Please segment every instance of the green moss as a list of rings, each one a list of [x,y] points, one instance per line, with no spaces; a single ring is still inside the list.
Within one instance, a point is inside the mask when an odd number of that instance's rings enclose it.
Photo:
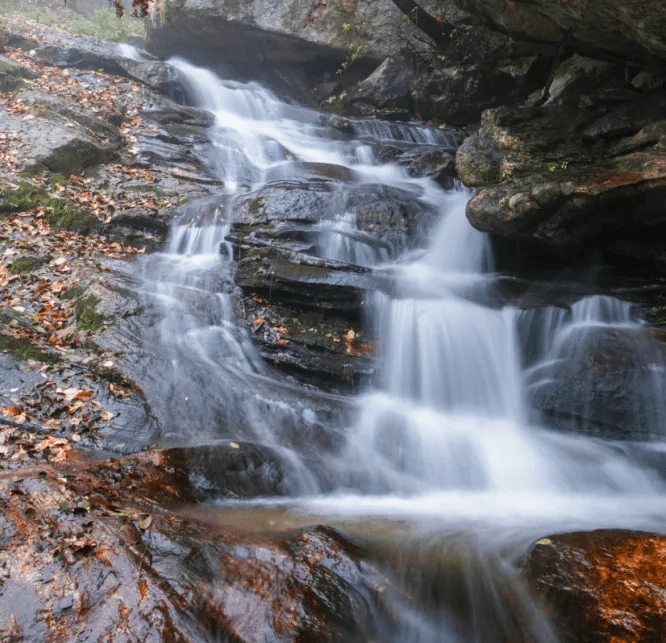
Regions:
[[[0,72],[3,72],[8,74],[13,75],[14,72],[16,68],[15,65],[10,64],[1,60],[0,61]]]
[[[52,173],[50,177],[50,183],[54,185],[61,184],[65,185],[68,181],[67,177],[61,174],[57,173]]]
[[[52,226],[62,229],[83,234],[87,234],[96,228],[98,223],[96,218],[91,214],[82,210],[71,208],[50,217],[50,222]]]
[[[74,232],[87,233],[94,229],[97,225],[97,219],[90,213],[68,205],[64,202],[50,195],[45,189],[26,182],[21,182],[16,190],[6,193],[4,200],[9,207],[21,211],[29,211],[41,205],[44,209],[51,212],[49,219],[52,226]]]
[[[88,352],[97,355],[101,354],[102,350],[98,344],[90,338],[86,338],[84,342],[82,343],[82,347]]]
[[[21,79],[5,73],[0,72],[0,92],[9,93],[16,92],[27,87],[27,84]]]
[[[264,205],[266,200],[260,196],[250,200],[248,204],[248,210],[250,214],[257,214]]]
[[[29,273],[39,269],[43,265],[47,262],[46,258],[27,255],[26,256],[20,257],[13,261],[9,266],[9,272],[14,275]]]
[[[107,367],[103,365],[101,360],[95,360],[90,365],[91,372],[97,376],[109,382],[126,389],[133,390],[137,389],[136,384],[130,379],[119,369],[115,367]]]
[[[80,297],[84,293],[84,289],[80,286],[74,286],[63,293],[60,297],[61,299],[66,300],[76,299]]]
[[[433,152],[428,154],[423,157],[426,162],[435,165],[443,165],[446,161],[442,152]]]
[[[82,296],[77,299],[75,306],[75,314],[78,328],[82,330],[97,331],[105,324],[105,317],[96,312],[95,309],[100,300],[94,295],[91,294],[87,296]]]
[[[0,352],[9,353],[19,360],[26,361],[31,360],[43,362],[50,362],[54,361],[52,356],[45,351],[33,345],[26,338],[20,338],[2,333],[0,333]]]

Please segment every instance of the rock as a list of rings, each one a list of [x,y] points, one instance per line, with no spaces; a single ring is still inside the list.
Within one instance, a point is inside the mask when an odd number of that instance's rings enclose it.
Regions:
[[[77,632],[73,636],[120,642],[124,628],[147,641],[228,639],[254,641],[258,630],[276,639],[307,637],[321,641],[365,641],[376,636],[377,621],[371,608],[383,579],[366,560],[369,555],[340,532],[326,527],[305,528],[284,536],[240,536],[210,521],[210,513],[191,510],[185,518],[164,509],[193,500],[181,451],[176,449],[87,464],[72,462],[15,475],[4,472],[0,487],[2,560],[0,564],[0,637],[17,637],[29,632],[32,640],[44,640],[58,632]],[[70,590],[50,591],[54,586]]]
[[[252,193],[242,196],[234,206],[235,220],[230,238],[235,247],[282,244],[286,249],[308,252],[316,251],[333,259],[350,261],[341,255],[331,256],[320,246],[333,228],[325,228],[320,224],[334,224],[344,215],[350,215],[356,220],[344,231],[346,236],[366,246],[369,253],[382,251],[392,256],[407,248],[418,246],[425,241],[424,236],[436,215],[432,208],[418,200],[418,196],[402,188],[368,184],[344,185],[328,178],[345,178],[347,170],[336,166],[320,165],[316,167],[310,165],[305,168],[326,176],[326,180],[311,180],[275,181]]]
[[[483,134],[469,136],[456,151],[456,167],[459,175],[467,186],[488,186],[499,182],[501,178],[501,166],[502,156],[491,137]]]
[[[33,78],[36,76],[26,68],[15,63],[10,59],[0,55],[0,91],[7,93],[14,92],[28,86],[23,80]]]
[[[179,102],[184,102],[186,97],[186,91],[181,81],[178,71],[166,63],[159,61],[147,61],[125,58],[102,48],[95,48],[92,44],[87,49],[75,47],[65,47],[57,45],[42,45],[37,50],[37,57],[59,67],[86,70],[98,70],[115,75],[135,79],[168,97]]]
[[[385,51],[393,35],[390,19],[377,23],[376,16],[399,18],[400,12],[390,0],[373,0],[369,2],[333,3],[313,3],[300,0],[257,0],[241,5],[229,0],[188,0],[177,2],[171,0],[165,3],[161,16],[148,23],[147,50],[160,57],[189,54],[193,58],[230,64],[247,63],[307,62],[317,58],[330,58],[342,62],[349,52],[361,52],[378,63],[386,57],[381,52]]]
[[[658,640],[666,624],[663,580],[666,549],[666,538],[660,535],[634,531],[606,530],[552,535],[537,542],[528,555],[525,565],[525,573],[530,584],[543,599],[547,609],[551,611],[563,642],[571,643],[582,641],[648,643]]]
[[[28,121],[4,112],[0,116],[0,130],[21,137],[15,153],[16,160],[28,172],[38,172],[44,169],[65,175],[77,172],[83,168],[93,166],[105,161],[113,159],[117,153],[117,140],[104,140],[97,136],[93,136],[80,124],[50,111],[45,111]]]
[[[238,261],[234,281],[244,291],[236,311],[238,323],[247,329],[267,362],[301,379],[328,389],[350,389],[372,375],[375,369],[375,345],[372,335],[362,330],[362,310],[366,290],[382,287],[381,279],[365,267],[422,242],[434,213],[413,194],[401,189],[385,186],[341,183],[345,176],[336,166],[302,168],[331,178],[272,182],[254,192],[240,196],[232,206],[234,222],[228,237]],[[213,200],[207,207],[211,213],[220,205]]]
[[[558,66],[549,89],[546,104],[559,104],[566,102],[578,104],[581,95],[587,95],[591,88],[606,80],[614,78],[618,72],[618,65],[608,62],[582,56],[575,54]]]
[[[124,58],[119,61],[119,63],[129,76],[141,82],[164,95],[177,102],[182,103],[186,102],[187,94],[186,90],[181,80],[178,70],[164,62],[158,61],[140,61]]]
[[[358,109],[359,103],[368,105],[373,108],[393,108],[404,109],[410,107],[411,99],[411,84],[414,80],[415,72],[406,60],[396,57],[389,57],[367,78],[359,83],[345,96],[344,101],[347,105],[351,103]]]
[[[428,96],[428,117],[441,119],[445,122],[460,126],[478,121],[483,110],[494,106],[516,102],[519,94],[517,85],[510,75],[500,72],[485,72],[475,68],[461,68],[456,66],[435,70],[429,77],[423,94]]]
[[[664,146],[663,122],[666,106],[660,92],[637,93],[617,66],[595,65],[580,59],[565,62],[556,90],[543,107],[498,108],[485,112],[480,130],[467,139],[457,151],[457,166],[460,177],[466,184],[482,187],[467,205],[467,216],[476,228],[518,240],[538,240],[554,246],[571,247],[583,244],[604,247],[651,242],[660,226],[666,223],[666,211],[661,207],[666,181],[661,162]],[[586,100],[583,105],[578,100],[582,86],[586,88]],[[650,259],[656,267],[659,262],[657,247]]]
[[[553,43],[564,42],[584,55],[600,58],[620,59],[644,66],[663,69],[666,61],[666,43],[663,39],[663,25],[666,18],[666,8],[660,0],[648,0],[629,6],[622,0],[610,0],[604,3],[597,0],[583,0],[574,6],[564,5],[556,0],[536,0],[532,2],[514,2],[508,3],[503,0],[456,0],[455,4],[460,8],[485,21],[487,25],[519,39]]]
[[[237,284],[245,290],[262,294],[270,292],[283,301],[293,302],[308,306],[358,315],[362,305],[363,289],[369,286],[368,269],[328,260],[305,254],[267,247],[250,249],[238,263],[235,278]]]
[[[4,56],[0,55],[0,72],[12,77],[27,79],[33,79],[37,76],[27,68],[14,62],[13,60]]]
[[[583,326],[573,328],[554,354],[549,355],[545,363],[530,370],[527,377],[528,402],[543,423],[552,428],[615,440],[648,440],[662,433],[663,401],[657,392],[663,385],[661,370],[666,362],[666,347],[654,333],[644,329],[615,328],[604,326]]]
[[[326,310],[331,305],[337,307],[337,303],[326,302],[324,306],[313,305],[309,302],[295,303],[290,299],[286,301],[279,293],[267,293],[262,297],[249,290],[239,300],[236,314],[239,325],[246,328],[258,347],[260,356],[268,363],[311,385],[315,384],[326,390],[347,390],[358,387],[376,372],[376,346],[371,333],[362,328],[357,315],[350,316],[348,311]]]
[[[128,76],[124,68],[120,63],[121,58],[107,52],[101,52],[75,47],[66,47],[55,45],[42,45],[37,49],[36,54],[37,57],[55,66],[65,68],[72,67],[84,70],[100,70],[110,74],[124,76]]]
[[[485,28],[465,15],[453,15],[449,17],[456,26],[450,37],[450,45],[443,51],[434,51],[432,64],[421,70],[412,83],[412,92],[415,108],[425,118],[460,126],[478,122],[483,110],[505,104],[516,104],[536,89],[544,85],[548,76],[551,61],[556,54],[552,47],[525,44]],[[446,16],[451,7],[438,4],[437,11],[442,11]]]
[[[11,93],[23,88],[27,86],[21,79],[16,77],[0,71],[0,92],[7,93]]]

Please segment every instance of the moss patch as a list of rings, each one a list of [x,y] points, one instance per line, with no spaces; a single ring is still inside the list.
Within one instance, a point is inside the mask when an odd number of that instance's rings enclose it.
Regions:
[[[91,294],[85,297],[82,296],[78,297],[75,306],[75,316],[77,321],[77,325],[80,330],[98,331],[105,324],[105,317],[94,310],[100,300],[96,296]]]
[[[254,198],[249,201],[248,206],[249,213],[253,214],[257,214],[265,203],[265,199],[260,196],[255,198]]]
[[[68,208],[62,212],[52,215],[49,220],[52,226],[62,229],[83,234],[87,234],[96,229],[98,222],[94,216],[87,212],[73,208]]]
[[[24,274],[32,272],[38,269],[47,262],[46,258],[27,255],[14,260],[8,267],[9,271],[12,275]]]
[[[115,367],[111,367],[103,366],[101,359],[99,360],[94,360],[89,367],[91,372],[96,375],[96,376],[125,389],[132,390],[139,390],[136,384],[119,369]]]
[[[44,189],[27,182],[21,182],[16,190],[4,193],[5,206],[17,211],[29,211],[41,205],[49,214],[49,222],[54,227],[80,233],[88,233],[95,229],[98,223],[96,218],[89,213],[74,207],[67,205],[62,201],[52,196]]]
[[[43,362],[53,362],[54,358],[47,352],[33,345],[26,338],[20,338],[2,333],[0,333],[0,352],[9,353],[19,360],[26,361],[31,360]]]

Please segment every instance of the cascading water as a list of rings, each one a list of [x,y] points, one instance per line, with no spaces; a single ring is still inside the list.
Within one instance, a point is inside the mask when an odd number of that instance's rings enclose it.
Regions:
[[[660,524],[655,517],[666,508],[656,476],[604,442],[545,430],[530,423],[526,407],[525,366],[532,386],[553,376],[551,366],[564,360],[589,339],[589,330],[601,326],[636,329],[627,305],[610,298],[590,296],[572,305],[529,311],[484,306],[471,295],[494,278],[488,241],[466,223],[464,207],[469,195],[465,190],[445,192],[431,180],[413,178],[396,166],[375,164],[369,140],[390,140],[435,145],[445,135],[427,128],[364,122],[352,125],[359,140],[339,140],[313,111],[281,102],[257,85],[220,81],[215,75],[178,59],[172,61],[197,106],[213,113],[217,119],[210,138],[217,152],[214,160],[226,187],[222,207],[205,218],[185,215],[172,226],[168,249],[148,259],[144,267],[146,297],[162,302],[166,313],[152,336],[165,358],[164,397],[178,400],[166,438],[204,442],[241,437],[273,445],[290,465],[292,498],[286,502],[294,513],[325,515],[331,523],[360,522],[368,516],[410,521],[432,534],[462,533],[497,561],[500,546],[522,544],[549,531],[606,526],[644,528]],[[389,250],[375,247],[357,228],[353,214],[341,209],[333,219],[318,222],[317,253],[336,260],[381,268],[393,281],[389,290],[368,295],[368,314],[376,328],[382,350],[380,373],[373,387],[358,399],[359,415],[346,432],[346,446],[321,470],[283,443],[281,425],[290,422],[306,428],[320,421],[301,399],[284,391],[268,394],[273,379],[256,354],[248,337],[234,325],[232,309],[232,263],[225,242],[231,214],[225,210],[234,194],[276,179],[306,179],[313,163],[347,167],[346,180],[400,187],[442,214],[427,252],[415,259],[410,255],[390,264]],[[499,640],[510,627],[500,613],[459,630],[447,617],[419,614],[402,604],[401,626],[386,640],[415,641]],[[535,640],[553,641],[552,631],[541,617],[530,612]],[[503,561],[497,562],[493,574],[518,587]],[[661,385],[663,373],[653,364],[654,381]]]

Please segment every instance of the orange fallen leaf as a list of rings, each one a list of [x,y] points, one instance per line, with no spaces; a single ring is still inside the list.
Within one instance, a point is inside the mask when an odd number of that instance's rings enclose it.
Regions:
[[[8,417],[15,417],[21,414],[23,412],[18,407],[14,406],[7,406],[2,409],[2,412],[3,416]]]

